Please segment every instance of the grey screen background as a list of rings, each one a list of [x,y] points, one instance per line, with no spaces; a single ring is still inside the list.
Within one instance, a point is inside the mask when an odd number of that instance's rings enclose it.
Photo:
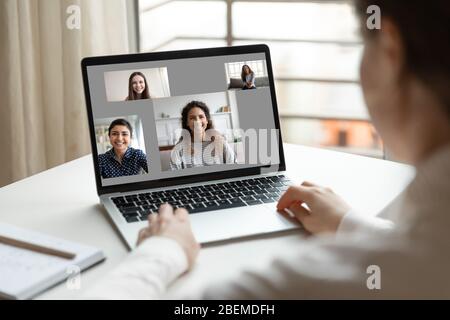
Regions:
[[[139,115],[144,129],[144,138],[149,168],[149,174],[111,178],[105,179],[101,178],[102,186],[108,186],[143,181],[148,181],[181,176],[208,173],[259,166],[246,164],[231,164],[200,167],[174,171],[162,171],[160,162],[153,103],[153,99],[143,100],[107,102],[104,73],[110,71],[132,70],[136,71],[142,69],[161,67],[167,67],[171,97],[178,96],[210,93],[227,91],[228,85],[225,70],[225,63],[255,60],[266,60],[264,52],[263,53],[249,54],[194,58],[173,60],[149,61],[144,62],[91,66],[87,67],[88,80],[94,121],[100,118],[120,117],[130,115]],[[270,87],[263,87],[256,90],[244,90],[236,92],[236,102],[238,107],[240,126],[244,131],[251,128],[258,129],[275,129]]]

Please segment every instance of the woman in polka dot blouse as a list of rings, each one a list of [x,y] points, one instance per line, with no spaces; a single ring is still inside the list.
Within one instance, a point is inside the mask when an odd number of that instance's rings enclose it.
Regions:
[[[126,176],[148,173],[148,169],[147,158],[143,150],[135,149],[129,146],[132,135],[132,127],[128,121],[124,119],[115,119],[110,125],[108,131],[110,142],[113,148],[103,154],[99,154],[99,161],[100,173],[103,178],[108,178]]]

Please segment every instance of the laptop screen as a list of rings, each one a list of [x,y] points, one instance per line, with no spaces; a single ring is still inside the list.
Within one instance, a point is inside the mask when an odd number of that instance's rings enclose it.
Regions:
[[[161,181],[190,176],[195,176],[267,166],[280,165],[279,130],[274,94],[272,74],[267,58],[267,52],[259,52],[217,55],[217,50],[215,55],[198,57],[171,58],[154,60],[148,58],[150,54],[134,55],[134,60],[127,62],[126,58],[104,63],[98,60],[83,62],[83,73],[91,128],[91,139],[98,183],[103,187],[152,181]],[[146,61],[136,61],[140,55]],[[164,53],[160,53],[159,58],[164,57]]]

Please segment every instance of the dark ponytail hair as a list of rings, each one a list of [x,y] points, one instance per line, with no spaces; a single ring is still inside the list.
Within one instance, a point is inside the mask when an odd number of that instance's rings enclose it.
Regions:
[[[108,137],[109,135],[110,137],[111,131],[114,127],[118,125],[125,126],[127,127],[130,132],[130,138],[131,138],[133,134],[133,130],[131,125],[127,120],[120,118],[121,119],[116,119],[113,121],[111,123],[108,129]]]
[[[403,43],[405,64],[403,67],[406,73],[413,74],[427,86],[446,107],[446,110],[450,118],[450,0],[434,0],[430,1],[420,0],[410,0],[406,1],[396,0],[354,0],[358,16],[360,17],[362,33],[365,38],[377,37],[379,30],[370,30],[366,28],[366,20],[369,16],[366,12],[369,5],[377,5],[380,9],[382,18],[389,18],[398,28]]]

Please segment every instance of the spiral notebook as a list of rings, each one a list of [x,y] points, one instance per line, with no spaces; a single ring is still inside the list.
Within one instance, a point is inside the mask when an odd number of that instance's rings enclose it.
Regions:
[[[9,299],[28,299],[33,297],[54,285],[65,280],[69,277],[73,277],[76,273],[102,261],[105,259],[103,252],[99,249],[32,231],[16,227],[8,224],[0,223],[0,236],[56,250],[73,253],[74,257],[70,259],[57,256],[50,254],[46,254],[12,245],[3,243],[0,243],[0,298]]]

